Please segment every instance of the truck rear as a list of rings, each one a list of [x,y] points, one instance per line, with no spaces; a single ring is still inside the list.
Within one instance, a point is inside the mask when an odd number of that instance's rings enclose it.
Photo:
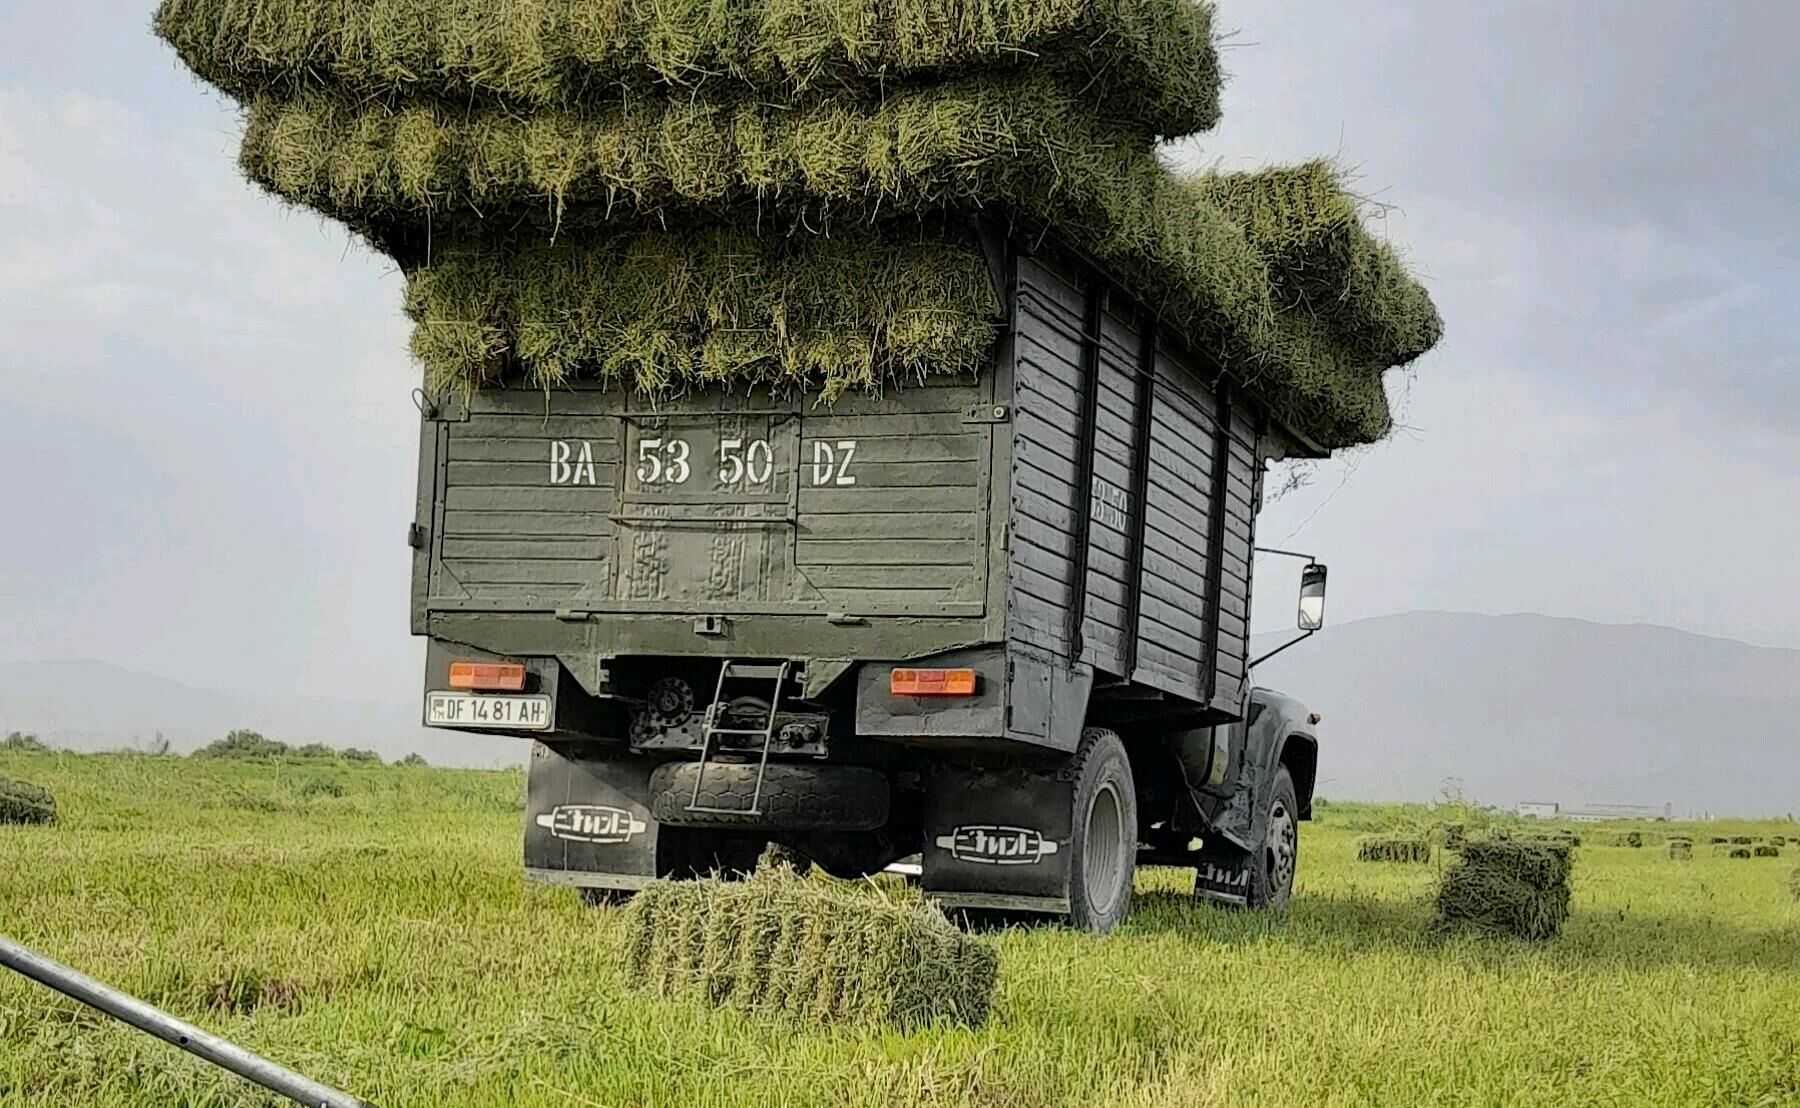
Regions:
[[[533,738],[524,860],[530,876],[616,898],[653,879],[747,870],[770,841],[803,853],[836,875],[866,874],[917,853],[925,889],[949,906],[1051,912],[1103,931],[1125,915],[1137,859],[1196,867],[1203,892],[1248,903],[1279,903],[1292,881],[1291,827],[1309,808],[1317,739],[1304,709],[1248,690],[1248,622],[1255,509],[1266,459],[1316,450],[1269,418],[1090,260],[1044,239],[1029,244],[991,233],[984,238],[1006,320],[991,370],[970,378],[938,376],[832,402],[766,388],[721,387],[658,399],[598,386],[478,389],[424,404],[412,630],[428,638],[426,725]],[[1286,863],[1270,840],[1290,835]]]

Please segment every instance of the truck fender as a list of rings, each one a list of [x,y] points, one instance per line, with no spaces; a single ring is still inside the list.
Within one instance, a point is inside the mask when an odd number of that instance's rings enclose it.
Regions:
[[[1301,818],[1309,818],[1313,782],[1316,776],[1317,740],[1309,709],[1288,697],[1261,689],[1254,691],[1238,778],[1231,800],[1215,822],[1215,831],[1248,850],[1266,837],[1269,793],[1276,770],[1284,763],[1289,764],[1301,808]]]

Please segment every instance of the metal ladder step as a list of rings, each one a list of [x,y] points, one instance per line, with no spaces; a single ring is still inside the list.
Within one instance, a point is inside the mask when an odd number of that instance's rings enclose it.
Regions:
[[[727,660],[722,664],[712,704],[707,708],[699,769],[686,811],[716,814],[761,815],[760,799],[780,708],[782,694],[793,667],[792,662],[784,662],[779,665],[740,663]],[[714,739],[722,736],[760,737],[762,741],[759,757],[757,779],[749,807],[745,809],[727,808],[700,804],[707,768],[714,749]],[[768,682],[772,683],[767,700],[768,710],[761,728],[719,727],[727,704],[726,687],[728,681]]]

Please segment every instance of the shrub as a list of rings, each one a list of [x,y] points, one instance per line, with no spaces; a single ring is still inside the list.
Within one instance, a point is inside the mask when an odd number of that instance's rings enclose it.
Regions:
[[[35,753],[49,753],[51,748],[45,744],[35,735],[14,731],[0,741],[0,752]]]
[[[382,760],[378,753],[370,750],[355,748],[345,748],[340,753],[340,757],[345,761],[353,763],[381,764]]]
[[[287,743],[266,738],[259,733],[245,728],[230,731],[227,736],[195,751],[194,757],[254,760],[274,760],[289,754],[291,749]]]
[[[429,763],[424,756],[416,752],[413,752],[408,754],[396,764],[413,767],[428,767]]]

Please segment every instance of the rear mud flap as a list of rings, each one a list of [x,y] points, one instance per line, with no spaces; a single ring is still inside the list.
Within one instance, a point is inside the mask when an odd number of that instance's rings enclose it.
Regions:
[[[659,828],[649,811],[649,775],[658,762],[629,756],[608,746],[585,744],[555,748],[535,743],[529,766],[524,839],[524,862],[528,877],[549,883],[582,887],[638,889],[657,877]]]
[[[933,767],[926,782],[921,888],[945,907],[1064,913],[1069,910],[1073,784],[1055,774],[1017,770],[988,770],[940,765]]]

